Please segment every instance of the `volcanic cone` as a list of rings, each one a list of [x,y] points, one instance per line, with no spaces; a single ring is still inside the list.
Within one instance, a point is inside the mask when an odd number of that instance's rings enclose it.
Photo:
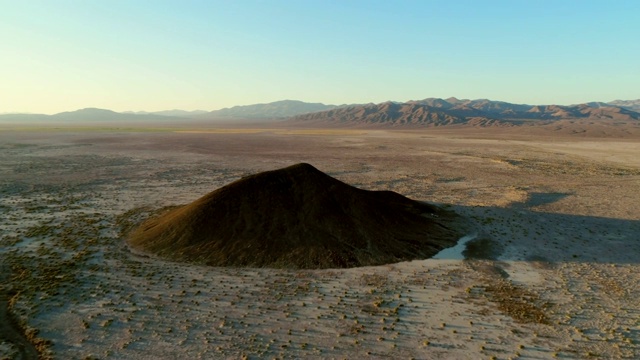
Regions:
[[[369,191],[355,188],[329,176],[308,164],[302,163],[277,170],[264,172],[243,178],[214,191],[187,205],[175,208],[143,223],[128,238],[129,245],[134,249],[168,259],[219,266],[275,267],[282,268],[342,268],[375,265],[430,257],[443,248],[453,246],[462,234],[457,226],[461,220],[453,213],[434,206],[412,200],[392,191]]]

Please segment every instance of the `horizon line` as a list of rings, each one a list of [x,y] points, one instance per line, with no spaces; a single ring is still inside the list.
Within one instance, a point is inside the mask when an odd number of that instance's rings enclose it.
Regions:
[[[212,110],[196,109],[191,110],[187,109],[174,107],[170,109],[157,110],[153,111],[145,110],[125,110],[119,111],[108,108],[97,107],[91,106],[78,108],[74,110],[67,110],[53,113],[27,112],[16,111],[0,112],[0,115],[46,115],[51,116],[69,112],[73,112],[90,109],[111,111],[117,113],[133,113],[136,115],[145,115],[135,113],[142,112],[152,114],[159,112],[170,111],[183,111],[187,112],[204,111],[205,113],[238,107],[261,105],[266,105],[288,101],[309,104],[319,104],[327,106],[334,106],[338,107],[343,106],[358,105],[381,104],[389,102],[404,104],[411,102],[432,99],[437,99],[446,101],[449,99],[455,99],[459,101],[479,101],[484,100],[494,102],[502,102],[516,105],[539,106],[573,106],[591,103],[602,103],[615,106],[611,102],[622,101],[640,101],[640,98],[636,99],[618,99],[607,101],[591,101],[568,104],[551,103],[545,104],[539,104],[512,102],[500,100],[495,100],[487,98],[477,98],[473,99],[463,98],[458,98],[454,96],[447,97],[429,97],[421,99],[412,99],[404,101],[388,100],[380,102],[353,103],[333,104],[292,99],[286,99],[267,102],[262,102],[229,106]]]

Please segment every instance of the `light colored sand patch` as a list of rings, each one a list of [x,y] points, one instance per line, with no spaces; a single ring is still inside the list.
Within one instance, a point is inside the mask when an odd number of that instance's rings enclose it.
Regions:
[[[629,166],[640,167],[640,158],[634,154],[640,154],[640,141],[629,141],[619,140],[617,141],[558,141],[541,143],[539,142],[514,142],[519,144],[543,149],[547,151],[553,151],[566,154],[578,155],[578,156],[599,161],[610,162]]]
[[[503,268],[509,276],[509,280],[517,284],[524,285],[524,286],[541,284],[545,280],[540,272],[531,262],[522,262],[508,262],[507,265],[509,266]]]
[[[468,242],[473,240],[477,238],[477,233],[466,235],[459,239],[456,245],[452,247],[442,250],[432,257],[432,259],[451,259],[460,260],[464,259],[463,252],[465,249]]]

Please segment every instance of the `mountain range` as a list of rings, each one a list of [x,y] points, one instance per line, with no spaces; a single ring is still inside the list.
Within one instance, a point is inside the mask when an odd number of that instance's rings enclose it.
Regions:
[[[203,110],[188,111],[177,109],[153,112],[137,111],[115,112],[107,109],[85,108],[74,111],[58,113],[53,115],[39,114],[0,114],[0,122],[58,122],[62,121],[83,122],[120,122],[153,121],[164,122],[194,120],[218,120],[235,121],[246,120],[253,121],[281,119],[297,115],[335,108],[337,105],[327,105],[319,103],[310,103],[294,100],[285,100],[269,103],[238,106],[208,112]]]
[[[335,105],[327,105],[320,103],[310,103],[294,100],[284,100],[270,103],[239,106],[235,106],[230,108],[225,108],[198,115],[199,118],[215,118],[250,119],[281,118],[322,111],[332,109],[338,107]]]
[[[126,114],[147,115],[175,116],[173,117],[188,117],[208,113],[204,110],[199,110],[189,111],[177,109],[172,110],[168,110],[152,112],[142,111],[126,111],[122,113]]]
[[[183,121],[185,117],[180,117],[161,115],[150,113],[141,114],[128,112],[126,113],[115,112],[111,110],[94,108],[85,108],[73,111],[63,112],[51,115],[43,114],[6,114],[0,115],[0,123],[37,123],[41,124],[65,122],[80,123],[95,123],[116,122],[120,123],[137,122],[164,122]]]
[[[556,105],[535,105],[513,104],[505,102],[482,99],[476,100],[462,100],[455,98],[442,99],[438,98],[430,98],[422,100],[402,103],[389,102],[341,107],[329,110],[296,116],[291,118],[288,122],[301,125],[334,126],[435,126],[458,125],[487,126],[509,126],[531,124],[544,124],[560,120],[590,120],[628,122],[640,122],[640,113],[626,107],[603,103],[588,103],[568,106]]]
[[[626,108],[630,110],[636,111],[640,111],[640,99],[636,99],[638,100],[618,100],[612,101],[607,104],[611,105],[618,106]]]
[[[640,100],[618,100],[607,103],[603,102],[595,102],[573,105],[530,105],[480,99],[474,100],[452,98],[447,99],[433,98],[403,102],[389,102],[337,106],[291,100],[286,100],[263,104],[238,106],[207,112],[202,110],[188,111],[178,109],[154,112],[116,112],[104,109],[88,108],[51,115],[37,114],[8,114],[0,115],[0,122],[9,123],[44,123],[67,122],[82,123],[105,122],[130,123],[156,122],[172,124],[189,121],[225,121],[230,122],[283,121],[285,125],[300,126],[411,127],[428,127],[458,125],[479,127],[498,126],[547,125],[561,121],[575,121],[604,123],[616,125],[629,124],[635,127],[640,127]]]

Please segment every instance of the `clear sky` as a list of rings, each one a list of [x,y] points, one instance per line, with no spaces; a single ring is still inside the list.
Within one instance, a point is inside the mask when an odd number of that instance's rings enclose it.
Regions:
[[[607,1],[575,0],[435,1],[275,0],[263,1],[61,0],[0,0],[0,112],[53,113],[87,107],[109,108],[116,111],[135,110],[155,111],[175,108],[212,110],[230,106],[290,99],[335,104],[398,101],[435,97],[482,98],[532,104],[560,104],[640,98],[640,1],[611,0]]]

